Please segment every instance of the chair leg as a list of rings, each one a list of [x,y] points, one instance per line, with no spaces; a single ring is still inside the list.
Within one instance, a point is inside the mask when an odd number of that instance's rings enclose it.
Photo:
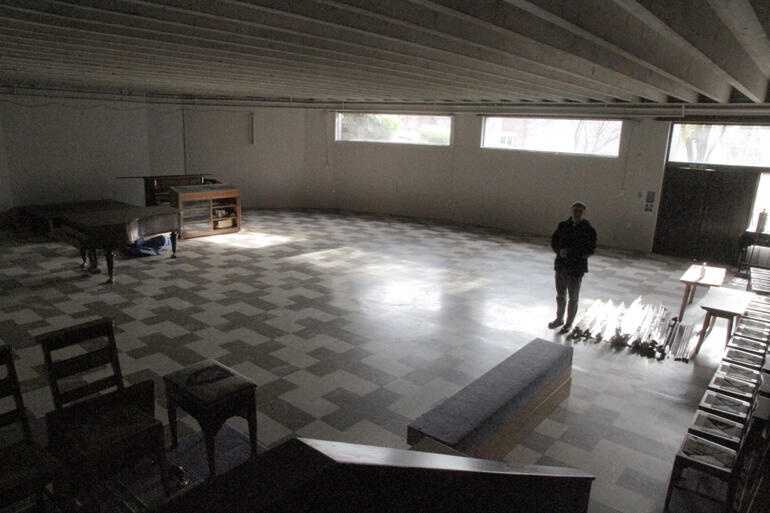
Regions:
[[[36,506],[36,510],[40,513],[45,513],[46,510],[45,505],[45,493],[44,488],[35,493]]]
[[[98,490],[98,479],[94,476],[88,476],[84,485],[84,489],[86,497],[86,504],[83,504],[82,511],[92,513],[101,513],[101,509],[100,504]]]
[[[73,484],[64,478],[59,477],[53,481],[53,498],[59,510],[65,513],[71,513],[76,511],[75,503],[76,499],[77,491]]]
[[[225,421],[221,419],[204,419],[203,421],[199,421],[199,425],[201,426],[206,446],[207,457],[209,470],[208,480],[214,478],[216,474],[215,463],[215,442],[217,433],[221,428]]]
[[[257,455],[257,448],[258,444],[257,439],[257,430],[256,407],[256,399],[250,400],[249,405],[247,416],[248,425],[249,429],[249,435],[251,447],[251,457],[256,459]]]
[[[674,486],[681,478],[682,468],[679,461],[676,457],[669,482],[669,484],[663,510],[664,513],[668,513],[669,509],[669,505],[673,492]]]
[[[170,473],[165,448],[165,440],[163,434],[163,429],[161,425],[154,439],[154,444],[155,460],[158,465],[162,484],[164,492],[167,497],[171,495],[170,480]]]

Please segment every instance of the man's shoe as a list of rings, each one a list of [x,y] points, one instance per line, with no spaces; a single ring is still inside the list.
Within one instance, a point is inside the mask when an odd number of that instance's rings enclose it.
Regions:
[[[564,325],[559,331],[560,334],[565,334],[569,332],[572,328],[571,329],[571,325],[567,324],[569,325]]]
[[[556,319],[548,323],[548,328],[551,329],[557,328],[557,327],[561,326],[564,322],[564,321],[560,319]]]

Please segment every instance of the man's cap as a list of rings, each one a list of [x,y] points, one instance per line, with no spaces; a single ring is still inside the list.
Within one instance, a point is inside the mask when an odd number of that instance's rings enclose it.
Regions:
[[[572,205],[572,207],[579,206],[583,207],[585,209],[587,208],[586,204],[584,202],[580,201],[575,201]]]

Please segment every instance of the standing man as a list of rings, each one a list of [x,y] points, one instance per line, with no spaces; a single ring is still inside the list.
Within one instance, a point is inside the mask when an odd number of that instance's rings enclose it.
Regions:
[[[596,247],[596,232],[584,215],[587,206],[582,202],[578,201],[571,206],[571,217],[565,221],[560,222],[551,239],[551,246],[556,255],[554,264],[557,308],[556,318],[547,325],[552,329],[562,326],[560,333],[566,333],[570,330],[578,309],[579,294],[583,275],[588,271],[587,262],[588,256],[592,255]],[[564,319],[565,307],[567,311],[566,324]]]

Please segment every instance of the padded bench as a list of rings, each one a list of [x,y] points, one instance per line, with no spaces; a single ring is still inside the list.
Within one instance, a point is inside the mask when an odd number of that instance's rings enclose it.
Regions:
[[[462,453],[470,456],[488,459],[501,459],[544,418],[569,395],[570,388],[573,348],[540,339],[534,339],[507,359],[458,392],[418,418],[408,426],[407,441],[414,449],[442,452],[439,448],[446,447],[445,453]]]

